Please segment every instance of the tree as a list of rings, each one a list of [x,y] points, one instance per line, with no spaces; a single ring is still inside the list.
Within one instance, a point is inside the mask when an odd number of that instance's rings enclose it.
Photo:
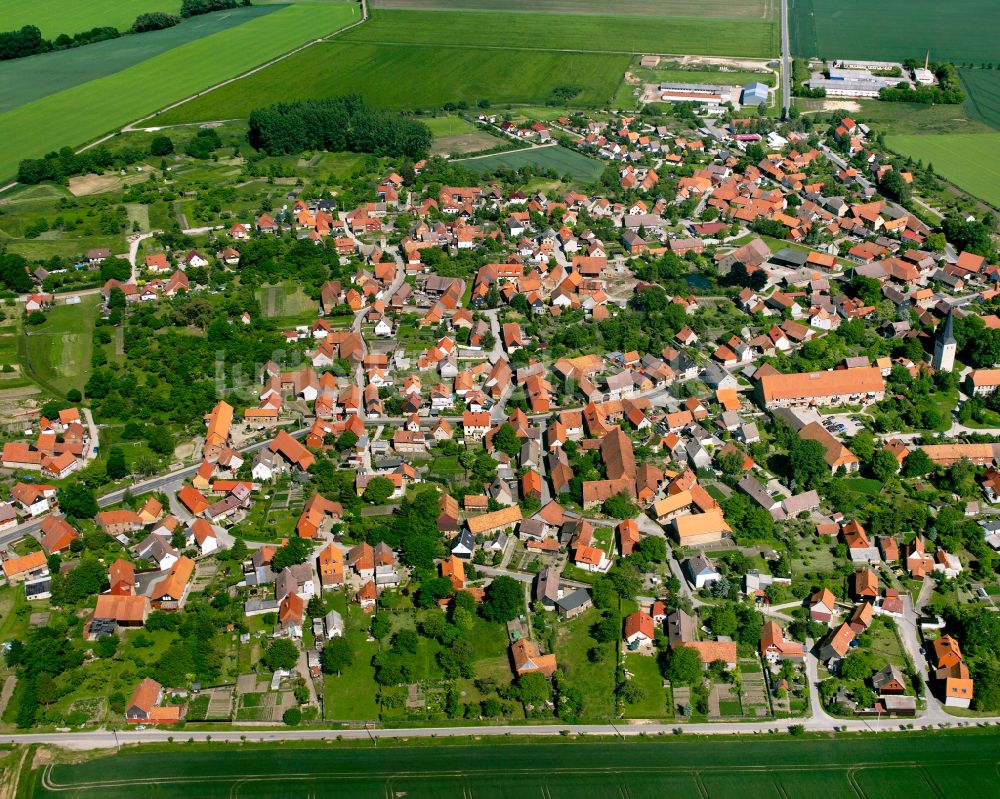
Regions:
[[[512,425],[508,422],[504,422],[497,431],[493,439],[494,447],[501,452],[505,453],[512,458],[517,457],[521,449],[521,444]]]
[[[630,519],[635,517],[638,512],[638,508],[632,503],[627,495],[622,492],[606,499],[602,506],[602,512],[606,515],[616,519]]]
[[[643,579],[633,563],[626,561],[620,561],[609,571],[608,576],[619,597],[624,600],[633,600],[642,588]]]
[[[619,694],[622,701],[626,704],[636,704],[643,701],[646,697],[646,693],[642,686],[634,680],[624,682],[620,687]]]
[[[340,635],[329,640],[322,649],[320,657],[321,669],[325,674],[339,674],[353,663],[354,653],[346,639]]]
[[[61,510],[68,516],[78,520],[94,518],[98,511],[98,506],[93,492],[80,482],[76,482],[67,486],[59,488],[57,496]]]
[[[591,628],[592,637],[599,643],[609,643],[617,640],[621,634],[621,622],[617,614],[613,612],[606,612],[601,617]]]
[[[124,478],[129,472],[125,459],[124,450],[120,447],[112,447],[109,453],[106,466],[107,476],[113,480],[118,480]]]
[[[876,479],[884,483],[888,480],[896,475],[899,467],[899,463],[894,455],[886,449],[882,449],[876,454],[872,463],[872,472]]]
[[[387,501],[391,496],[395,490],[395,486],[393,482],[385,477],[378,476],[371,479],[365,488],[362,497],[363,500],[370,503],[381,504]]]
[[[516,618],[524,610],[524,591],[520,583],[507,576],[501,576],[494,579],[486,589],[481,611],[482,616],[486,619],[498,623],[505,623]]]
[[[615,606],[617,599],[617,595],[614,584],[606,575],[602,575],[594,583],[591,590],[594,606],[600,609],[609,609]]]
[[[309,599],[306,610],[307,616],[311,618],[320,618],[326,615],[326,606],[321,596],[315,595]]]
[[[839,674],[842,679],[847,680],[866,680],[871,676],[874,670],[871,655],[865,650],[858,648],[851,651],[843,660],[840,664]]]
[[[737,452],[730,451],[720,453],[716,459],[717,464],[722,473],[728,475],[736,475],[741,473],[743,468],[744,458]]]
[[[528,705],[537,706],[542,704],[550,699],[550,686],[548,680],[539,672],[529,672],[519,676],[517,680],[518,696],[521,702]]]
[[[864,463],[868,463],[873,458],[875,450],[875,441],[872,432],[866,429],[862,429],[851,439],[851,449],[858,458]]]
[[[702,679],[702,667],[700,655],[695,649],[681,645],[664,652],[669,653],[667,657],[667,665],[663,675],[674,684],[679,685],[693,686],[699,684]]]
[[[795,440],[789,450],[789,459],[790,473],[795,481],[802,489],[807,490],[816,488],[830,475],[830,468],[825,459],[825,449],[821,443],[813,440],[800,438]]]
[[[296,726],[302,721],[302,711],[297,707],[290,707],[285,710],[282,717],[284,723],[289,726]]]
[[[880,180],[878,185],[880,193],[889,198],[898,202],[903,203],[908,202],[910,195],[910,189],[908,185],[902,177],[900,173],[893,169],[890,169],[885,172]]]
[[[161,157],[169,155],[174,152],[174,144],[170,137],[165,135],[158,135],[151,140],[150,147],[150,155],[157,157]]]
[[[378,615],[372,620],[371,627],[371,633],[374,638],[380,640],[386,637],[391,631],[391,621],[384,615]]]
[[[901,473],[903,477],[922,477],[932,471],[935,467],[933,462],[923,449],[918,448],[910,453],[903,462]]]
[[[281,638],[271,642],[261,660],[262,664],[270,671],[285,670],[291,670],[298,661],[299,651],[295,644],[290,640]]]
[[[296,537],[288,540],[286,544],[276,550],[272,560],[272,570],[278,572],[289,566],[304,563],[311,554],[313,547],[306,539]]]

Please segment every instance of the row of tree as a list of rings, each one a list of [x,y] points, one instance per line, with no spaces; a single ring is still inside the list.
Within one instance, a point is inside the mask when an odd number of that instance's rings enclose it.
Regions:
[[[249,141],[255,148],[266,151],[270,155],[295,154],[308,150],[347,151],[370,153],[380,156],[401,156],[423,159],[432,143],[430,129],[423,123],[379,110],[367,108],[360,95],[352,94],[336,98],[279,104],[252,111],[249,120]]]

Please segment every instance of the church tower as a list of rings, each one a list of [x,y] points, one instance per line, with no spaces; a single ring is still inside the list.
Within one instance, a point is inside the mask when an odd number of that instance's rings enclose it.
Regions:
[[[953,371],[957,345],[953,329],[953,311],[950,310],[944,323],[938,331],[935,340],[933,357],[931,362],[935,370],[949,372]]]

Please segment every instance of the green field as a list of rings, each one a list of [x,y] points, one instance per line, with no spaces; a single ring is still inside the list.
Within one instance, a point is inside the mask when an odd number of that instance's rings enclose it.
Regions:
[[[71,3],[64,0],[5,0],[3,7],[4,15],[3,30],[18,29],[25,25],[38,26],[44,37],[53,38],[61,33],[74,34],[96,27],[111,26],[123,31],[131,27],[138,15],[153,11],[161,11],[178,15],[180,8],[180,0],[77,0]]]
[[[172,49],[206,36],[232,28],[258,17],[280,10],[280,5],[265,5],[230,10],[186,19],[179,25],[160,31],[154,31],[32,57],[0,62],[0,114],[25,104],[64,90],[119,72]]]
[[[1000,133],[978,134],[892,135],[887,138],[888,147],[897,152],[933,165],[935,172],[963,189],[996,207],[1000,207]]]
[[[46,312],[47,320],[44,324],[30,328],[22,334],[19,342],[21,364],[24,374],[39,383],[43,388],[60,395],[72,388],[82,389],[90,374],[93,329],[100,307],[100,298],[96,295],[84,297],[79,305],[59,305]]]
[[[595,14],[600,15],[615,14],[637,16],[712,18],[771,19],[776,17],[778,5],[777,0],[375,0],[369,6],[376,8],[411,9],[484,10],[512,12],[527,12],[562,13],[574,15]]]
[[[474,171],[483,172],[492,171],[501,167],[516,169],[529,164],[539,167],[554,169],[561,177],[569,173],[577,182],[588,183],[597,180],[604,170],[604,164],[575,151],[558,146],[552,146],[513,151],[466,160],[456,161]]]
[[[292,742],[274,748],[206,747],[176,744],[164,751],[127,750],[122,754],[73,764],[59,763],[35,774],[33,795],[38,799],[57,796],[117,798],[134,797],[140,779],[143,793],[163,799],[205,799],[219,797],[335,797],[339,799],[382,799],[387,796],[445,799],[601,799],[612,796],[633,799],[660,799],[677,796],[744,799],[817,796],[826,799],[897,799],[901,796],[935,796],[943,799],[997,796],[998,735],[910,735],[843,739],[665,740],[660,741],[503,743],[497,738],[478,746],[456,744],[412,746],[390,744],[376,748],[297,748]]]
[[[575,105],[600,105],[612,97],[629,61],[628,55],[606,54],[558,53],[541,51],[464,49],[386,44],[356,44],[338,40],[307,49],[249,77],[227,85],[169,111],[156,119],[166,124],[248,116],[253,109],[278,102],[340,95],[347,91],[358,91],[370,104],[399,110],[438,107],[447,102],[464,101],[474,106],[481,98],[496,103],[541,103],[551,97],[554,88],[571,80],[581,91],[574,100]]]
[[[320,35],[334,31],[357,19],[360,12],[354,3],[340,2],[292,5],[234,28],[199,39],[147,60],[121,72],[63,91],[28,104],[0,116],[0,140],[5,144],[0,161],[0,175],[13,176],[19,159],[38,156],[67,145],[77,145],[225,79],[233,77]]]
[[[960,69],[959,73],[968,98],[963,107],[972,115],[995,128],[1000,129],[1000,72],[994,70],[978,69]]]
[[[493,12],[451,13],[436,11],[395,10],[374,12],[370,22],[345,34],[342,39],[354,42],[424,44],[453,47],[510,48],[639,53],[643,52],[768,57],[779,50],[777,25],[769,21],[731,20],[525,13],[513,15]],[[566,74],[563,82],[572,83],[573,75]]]
[[[843,58],[867,58],[881,60],[902,60],[908,58],[921,58],[929,49],[932,59],[977,63],[990,63],[1000,58],[1000,39],[997,34],[997,6],[995,0],[964,0],[960,4],[950,5],[931,0],[884,0],[876,4],[867,0],[843,0],[833,3],[816,0],[790,0],[789,10],[793,53],[802,56],[818,56],[826,59]]]

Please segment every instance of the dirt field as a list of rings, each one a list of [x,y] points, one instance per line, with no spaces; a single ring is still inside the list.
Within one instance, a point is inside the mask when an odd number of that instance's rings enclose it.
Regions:
[[[500,142],[488,133],[477,132],[454,136],[435,138],[431,150],[431,155],[449,155],[454,153],[463,154],[476,152],[493,148]]]
[[[99,175],[91,174],[73,177],[69,179],[68,189],[75,196],[83,196],[116,190],[126,185],[130,185],[142,180],[146,180],[148,176],[146,172],[137,173],[133,172],[123,176],[116,173]]]

